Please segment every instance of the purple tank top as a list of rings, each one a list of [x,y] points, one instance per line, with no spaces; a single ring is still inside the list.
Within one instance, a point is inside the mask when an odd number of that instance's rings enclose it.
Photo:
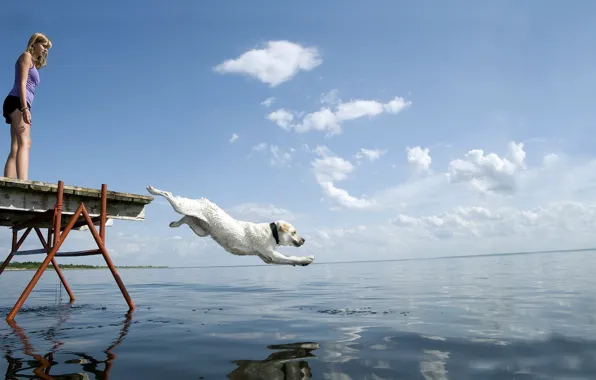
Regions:
[[[28,76],[26,84],[26,95],[27,101],[31,107],[32,105],[35,94],[35,90],[40,81],[40,77],[37,69],[34,64],[28,71]],[[20,83],[20,69],[18,59],[15,65],[15,79],[13,87],[9,93],[9,94],[20,98],[20,89],[19,91]]]

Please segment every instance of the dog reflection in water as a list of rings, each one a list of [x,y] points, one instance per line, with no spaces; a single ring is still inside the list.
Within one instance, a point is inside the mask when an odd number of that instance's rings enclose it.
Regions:
[[[282,350],[271,354],[268,358],[261,360],[237,360],[233,362],[239,367],[227,375],[228,379],[233,380],[304,380],[312,378],[312,374],[309,366],[307,360],[297,360],[295,359],[316,358],[311,352],[319,348],[318,343],[307,342],[299,343],[275,345],[268,346],[267,349],[278,350]]]

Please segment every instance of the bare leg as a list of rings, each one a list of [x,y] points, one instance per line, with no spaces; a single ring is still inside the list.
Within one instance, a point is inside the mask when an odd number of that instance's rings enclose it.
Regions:
[[[205,237],[209,235],[209,233],[203,229],[200,225],[200,221],[196,218],[191,216],[186,216],[186,215],[177,221],[174,221],[169,224],[170,228],[175,228],[179,227],[183,224],[187,224],[193,231],[197,235],[201,237]]]
[[[21,116],[18,115],[18,111],[14,111],[11,117],[13,121],[10,128],[11,140],[11,148],[7,158],[4,170],[4,176],[10,178],[17,178],[17,169],[16,164],[17,160],[18,144],[16,129],[15,125],[15,118]]]
[[[298,265],[305,266],[310,264],[315,260],[314,256],[286,256],[281,253],[274,250],[270,250],[264,255],[259,255],[263,261],[267,263],[285,265]]]
[[[18,110],[14,110],[11,115],[12,122],[11,125],[11,150],[7,159],[5,167],[5,177],[16,178],[24,180],[28,180],[29,151],[31,146],[30,133],[30,125],[25,123],[22,118],[22,113]]]

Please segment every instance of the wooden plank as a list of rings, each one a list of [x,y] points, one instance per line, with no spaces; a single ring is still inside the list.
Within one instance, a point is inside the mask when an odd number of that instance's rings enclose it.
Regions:
[[[17,188],[25,190],[28,190],[39,193],[56,193],[58,188],[57,184],[38,181],[26,181],[8,178],[4,177],[0,177],[0,188]],[[124,192],[119,192],[108,190],[107,195],[108,202],[111,200],[118,200],[135,203],[148,204],[154,200],[153,196],[128,193]],[[88,188],[64,184],[64,194],[68,194],[77,195],[81,197],[101,198],[101,189]]]
[[[58,186],[54,184],[36,181],[23,181],[0,177],[0,226],[9,226],[54,208]],[[152,196],[141,195],[111,191],[107,191],[107,207],[108,219],[115,219],[140,221],[145,219],[145,207],[153,200]],[[99,215],[101,206],[101,189],[93,189],[74,186],[64,185],[62,213],[71,216],[82,201],[92,218]],[[62,218],[65,225],[68,218]],[[52,223],[48,220],[47,227]],[[42,228],[47,225],[37,225]]]
[[[39,211],[20,211],[0,209],[0,226],[8,227],[12,227],[16,224],[29,220],[31,217],[43,213]],[[77,221],[76,225],[73,230],[81,231],[88,230],[88,227],[83,223],[86,223],[84,217],[81,216]],[[42,228],[47,228],[52,226],[52,220],[47,220],[39,223],[35,223],[35,226]],[[68,216],[62,219],[61,227],[65,227],[69,220]],[[113,220],[108,218],[106,222],[106,226],[109,227],[113,226]],[[94,225],[99,226],[99,219],[94,220]],[[143,220],[138,218],[132,220]],[[27,224],[28,227],[31,224]]]

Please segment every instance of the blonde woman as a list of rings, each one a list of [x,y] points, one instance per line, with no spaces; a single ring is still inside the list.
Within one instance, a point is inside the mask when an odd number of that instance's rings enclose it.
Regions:
[[[6,162],[4,173],[5,177],[28,180],[29,152],[31,144],[30,136],[31,120],[31,108],[35,94],[35,90],[40,81],[38,69],[46,66],[46,60],[48,52],[52,45],[51,41],[44,35],[40,33],[35,33],[30,38],[25,52],[21,54],[15,65],[15,79],[13,87],[3,102],[3,115],[6,121],[11,127],[11,149]]]

